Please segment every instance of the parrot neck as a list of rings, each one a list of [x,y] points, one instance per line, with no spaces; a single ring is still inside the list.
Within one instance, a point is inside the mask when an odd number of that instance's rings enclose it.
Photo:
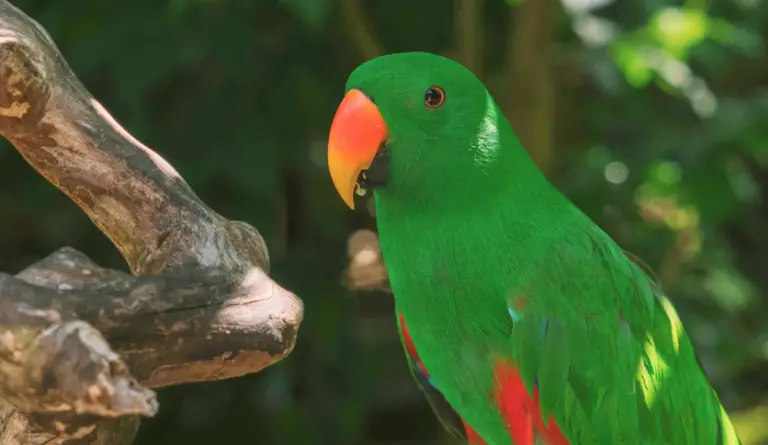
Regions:
[[[480,216],[485,218],[505,220],[514,219],[525,220],[537,215],[546,218],[552,206],[556,212],[567,201],[548,181],[519,142],[508,124],[501,127],[498,137],[490,142],[501,147],[490,149],[475,141],[477,154],[471,167],[456,167],[449,162],[439,165],[433,165],[428,178],[409,177],[407,181],[396,179],[393,184],[374,190],[377,219],[387,225],[388,219],[413,221],[423,218],[431,224],[438,220],[451,221],[457,218]],[[451,152],[455,147],[429,147],[425,149]],[[417,151],[425,147],[410,148]]]
[[[377,225],[382,241],[382,248],[386,259],[388,252],[398,256],[412,249],[436,248],[438,252],[454,245],[456,249],[473,249],[489,233],[498,239],[488,239],[489,244],[481,247],[491,250],[524,249],[530,239],[550,238],[547,234],[564,234],[581,224],[588,224],[589,220],[536,170],[537,175],[531,175],[526,182],[510,174],[515,180],[498,184],[494,181],[478,186],[465,185],[435,194],[434,198],[428,200],[413,196],[395,200],[381,193],[374,192]]]

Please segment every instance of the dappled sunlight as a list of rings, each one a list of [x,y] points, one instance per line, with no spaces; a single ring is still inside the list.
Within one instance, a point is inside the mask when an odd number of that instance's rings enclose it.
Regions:
[[[696,75],[687,62],[693,50],[708,39],[726,45],[737,47],[756,47],[758,37],[724,20],[711,17],[705,10],[694,7],[674,8],[668,7],[659,9],[644,27],[632,32],[617,36],[612,43],[613,56],[618,66],[622,69],[628,82],[635,87],[643,87],[655,78],[684,95],[689,101],[693,110],[703,118],[712,117],[718,110],[718,100],[703,77]],[[607,29],[608,25],[604,24],[602,28]]]
[[[734,427],[730,421],[722,421],[720,422],[726,426],[722,432],[723,438],[722,445],[739,445],[740,441],[738,436]],[[729,419],[729,416],[724,407],[720,406],[719,415],[721,419]],[[746,443],[741,443],[741,445],[748,445],[748,443],[744,442]]]
[[[679,354],[680,340],[684,332],[683,326],[671,302],[666,298],[661,298],[660,302],[664,311],[668,318],[674,351]]]
[[[649,335],[643,345],[644,354],[638,362],[636,379],[643,393],[646,405],[652,408],[657,399],[657,394],[661,389],[666,379],[667,372],[669,368],[667,363],[663,359],[657,350],[655,344],[653,337]]]
[[[734,430],[742,441],[742,445],[764,445],[768,439],[768,422],[765,421],[768,419],[768,405],[764,405],[736,414],[731,414]]]

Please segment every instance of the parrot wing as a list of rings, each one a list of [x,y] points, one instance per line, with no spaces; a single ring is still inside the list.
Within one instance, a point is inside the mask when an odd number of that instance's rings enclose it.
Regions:
[[[418,386],[422,391],[436,416],[446,430],[456,439],[462,441],[468,441],[470,445],[485,445],[485,443],[461,418],[440,392],[423,364],[412,341],[401,312],[397,311],[397,320],[401,341],[404,347],[411,373]]]
[[[638,264],[597,228],[589,237],[570,238],[568,244],[550,246],[555,251],[542,252],[538,265],[525,275],[531,286],[519,286],[527,291],[508,296],[510,343],[507,356],[497,369],[497,375],[511,369],[515,372],[507,386],[524,385],[527,392],[502,387],[497,389],[497,402],[514,432],[517,412],[527,408],[532,394],[541,418],[551,419],[571,443],[704,444],[739,444],[732,425],[699,365],[690,342],[674,309],[644,265]],[[548,426],[540,420],[538,431]]]

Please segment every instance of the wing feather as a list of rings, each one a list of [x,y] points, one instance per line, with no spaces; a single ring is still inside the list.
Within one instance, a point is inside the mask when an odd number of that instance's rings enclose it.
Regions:
[[[447,431],[455,438],[461,441],[467,441],[467,434],[464,423],[458,414],[446,400],[443,395],[435,385],[428,372],[421,361],[410,336],[402,314],[397,310],[397,320],[401,341],[404,347],[409,366],[410,371],[419,388],[421,389],[433,411],[438,419]]]
[[[551,411],[564,434],[573,443],[699,444],[735,444],[730,423],[695,357],[692,346],[674,310],[646,265],[622,250],[601,231],[595,229],[591,236],[568,240],[568,245],[554,245],[528,277],[532,283],[525,307],[510,323],[510,350],[527,386],[538,385],[540,406],[545,419]]]

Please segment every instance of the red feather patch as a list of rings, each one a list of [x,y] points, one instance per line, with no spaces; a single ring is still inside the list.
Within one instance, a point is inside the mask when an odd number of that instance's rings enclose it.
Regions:
[[[488,445],[468,424],[462,419],[465,429],[467,436],[468,441],[468,445]]]
[[[403,339],[407,352],[409,356],[417,365],[419,369],[425,377],[429,378],[430,375],[423,364],[416,350],[405,323],[404,316],[400,312],[401,330]]]
[[[404,317],[402,313],[399,313],[401,330],[404,343],[407,351],[411,359],[417,360],[420,362],[418,354],[413,343],[410,335],[405,323]]]
[[[534,397],[530,396],[519,374],[514,366],[507,362],[500,362],[497,366],[495,373],[495,378],[497,386],[495,396],[500,412],[509,425],[510,435],[515,445],[533,445],[536,434],[548,445],[570,445],[562,433],[551,414],[546,425],[542,418],[538,400],[538,389],[534,387]]]

